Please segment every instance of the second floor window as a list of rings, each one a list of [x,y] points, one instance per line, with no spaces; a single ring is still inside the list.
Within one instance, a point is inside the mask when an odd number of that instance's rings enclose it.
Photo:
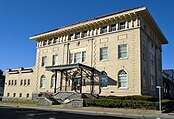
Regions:
[[[86,51],[80,51],[82,52],[78,52],[70,53],[69,62],[70,64],[74,63],[78,63],[82,62],[82,63],[86,62]]]
[[[42,66],[45,66],[47,61],[45,60],[47,60],[47,56],[43,56],[42,59]]]
[[[100,48],[100,60],[104,60],[108,59],[108,47],[102,47],[104,48]]]
[[[85,62],[86,60],[86,51],[82,51],[82,62]]]
[[[79,63],[81,59],[81,52],[78,52],[74,54],[74,63]]]
[[[58,65],[58,55],[53,55],[53,59],[52,62],[53,66]]]
[[[121,44],[123,45],[118,45],[118,58],[121,59],[127,58],[127,44]]]

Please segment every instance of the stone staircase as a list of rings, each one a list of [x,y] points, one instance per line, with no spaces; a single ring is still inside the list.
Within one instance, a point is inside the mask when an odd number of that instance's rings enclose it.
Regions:
[[[81,98],[97,98],[98,96],[99,95],[89,94],[87,93],[81,94],[77,92],[73,91],[60,91],[54,94],[53,95],[47,92],[42,92],[36,95],[34,95],[35,97],[35,101],[37,101],[39,105],[47,106],[56,105],[63,105],[65,107],[83,107],[83,99]]]
[[[72,99],[77,98],[81,99],[82,98],[82,94],[78,93],[74,91],[68,91],[70,92],[63,91],[61,91],[53,95],[53,97],[54,99],[63,101],[67,99],[70,99],[68,100]]]

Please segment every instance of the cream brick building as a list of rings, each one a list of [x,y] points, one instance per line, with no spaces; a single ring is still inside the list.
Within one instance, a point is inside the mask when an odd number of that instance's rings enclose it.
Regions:
[[[165,37],[148,11],[146,7],[142,7],[140,8],[130,9],[95,18],[81,22],[66,26],[30,37],[33,40],[37,43],[36,65],[32,68],[24,69],[25,68],[7,70],[6,75],[5,98],[31,98],[33,93],[46,92],[50,92],[54,93],[60,91],[76,91],[82,93],[91,93],[108,96],[109,95],[119,96],[128,95],[149,95],[156,96],[157,92],[156,87],[158,85],[162,85],[162,67],[161,54],[162,50],[161,45],[169,43],[168,42]],[[25,80],[26,84],[23,84]]]

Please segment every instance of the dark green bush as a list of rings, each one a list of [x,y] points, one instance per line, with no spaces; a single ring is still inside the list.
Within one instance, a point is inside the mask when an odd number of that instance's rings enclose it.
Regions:
[[[148,101],[152,101],[156,102],[157,100],[158,99],[151,96],[110,96],[104,97],[106,96],[100,96],[99,99],[110,99],[123,100],[137,100]]]
[[[157,102],[153,102],[138,100],[123,100],[107,99],[85,99],[84,102],[84,106],[92,106],[103,107],[116,108],[114,107],[121,108],[130,108],[134,109],[137,108],[152,109],[156,109],[158,108],[158,104]]]

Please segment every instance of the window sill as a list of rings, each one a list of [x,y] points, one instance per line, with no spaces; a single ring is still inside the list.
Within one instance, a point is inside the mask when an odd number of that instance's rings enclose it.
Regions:
[[[124,90],[128,90],[128,87],[120,87],[117,89]]]
[[[127,60],[129,58],[127,57],[123,58],[117,58],[120,60]]]
[[[99,87],[102,89],[108,89],[108,87]]]
[[[110,61],[107,59],[102,59],[104,60],[100,60],[101,62]]]
[[[40,87],[40,89],[45,89],[45,87]]]

